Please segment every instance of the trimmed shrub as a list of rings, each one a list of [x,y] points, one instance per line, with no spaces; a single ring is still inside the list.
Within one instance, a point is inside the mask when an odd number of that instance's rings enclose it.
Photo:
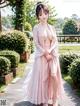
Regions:
[[[80,55],[76,53],[70,53],[72,54],[66,53],[68,54],[61,54],[60,56],[60,60],[61,72],[64,74],[68,74],[69,70],[68,72],[68,67],[73,61],[75,59],[79,57],[80,57]]]
[[[17,52],[8,50],[2,50],[4,51],[0,51],[0,56],[4,56],[8,58],[11,62],[11,68],[16,68],[18,65],[20,60],[20,56]]]
[[[14,30],[12,31],[6,32],[2,32],[0,35],[0,50],[6,50],[4,49],[13,50],[21,54],[22,53],[25,51],[26,51],[27,39],[26,34],[20,31]]]
[[[72,79],[74,84],[75,84],[75,86],[80,88],[80,58],[75,59],[73,62],[72,62],[68,68],[69,72],[70,75]]]
[[[27,37],[29,38],[33,38],[33,35],[31,31],[25,31]]]
[[[31,53],[35,52],[34,51],[34,45],[35,47],[33,40],[31,42]]]
[[[0,76],[2,76],[8,74],[10,71],[11,64],[10,60],[5,57],[1,56],[0,57]]]
[[[25,31],[26,35],[29,39],[28,42],[29,42],[28,45],[28,49],[31,50],[31,53],[35,52],[34,51],[34,45],[35,47],[33,40],[33,35],[31,31]]]
[[[27,31],[32,31],[32,27],[30,23],[26,22],[25,23],[24,29]]]

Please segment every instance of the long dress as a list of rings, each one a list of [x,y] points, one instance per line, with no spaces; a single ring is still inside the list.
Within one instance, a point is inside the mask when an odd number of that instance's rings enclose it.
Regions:
[[[53,84],[54,84],[52,80],[51,81],[51,77],[53,77],[53,75],[56,75],[58,80],[58,90],[57,97],[62,98],[63,96],[63,92],[64,92],[62,79],[60,67],[59,61],[58,44],[57,38],[56,35],[55,27],[49,24],[47,24],[48,28],[46,34],[46,29],[44,29],[44,28],[39,25],[41,24],[38,24],[34,26],[33,31],[33,40],[35,44],[36,48],[34,61],[32,69],[32,71],[30,71],[28,75],[23,84],[23,88],[25,93],[25,98],[24,100],[28,101],[34,104],[37,104],[46,103],[50,100],[52,100],[53,95],[54,97],[54,92],[55,92],[53,88]],[[53,59],[48,62],[44,56],[45,48],[49,51],[48,52],[52,54],[53,58]]]

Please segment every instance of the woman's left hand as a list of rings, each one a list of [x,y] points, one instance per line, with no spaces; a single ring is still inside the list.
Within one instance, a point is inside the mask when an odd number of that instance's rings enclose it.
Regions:
[[[50,54],[48,54],[44,57],[46,57],[47,61],[49,61],[54,57]]]

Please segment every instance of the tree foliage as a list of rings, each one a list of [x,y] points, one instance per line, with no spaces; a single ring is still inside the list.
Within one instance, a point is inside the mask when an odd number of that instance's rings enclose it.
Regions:
[[[7,1],[12,8],[12,10],[14,13],[13,21],[14,20],[15,29],[19,30],[23,30],[24,23],[25,21],[25,10],[26,0],[5,0],[3,1]]]
[[[63,34],[78,34],[76,22],[75,24],[75,21],[71,20],[69,20],[66,22],[65,23],[63,26],[63,30],[62,28]]]

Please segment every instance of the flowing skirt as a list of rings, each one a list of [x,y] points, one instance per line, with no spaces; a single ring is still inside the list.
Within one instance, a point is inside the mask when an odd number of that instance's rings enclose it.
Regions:
[[[56,96],[61,97],[63,96],[63,90],[64,92],[63,87],[61,73],[59,62],[59,59],[55,57],[54,58],[53,60],[52,60],[48,63],[45,57],[44,56],[40,56],[36,58],[35,59],[33,65],[32,70],[30,70],[30,71],[25,79],[24,83],[23,84],[24,96],[24,100],[27,101],[28,101],[34,104],[48,103],[48,101],[53,97],[55,90],[54,92],[53,85],[54,84],[53,81],[50,79],[54,76],[52,75],[56,75],[58,80],[58,95]]]

